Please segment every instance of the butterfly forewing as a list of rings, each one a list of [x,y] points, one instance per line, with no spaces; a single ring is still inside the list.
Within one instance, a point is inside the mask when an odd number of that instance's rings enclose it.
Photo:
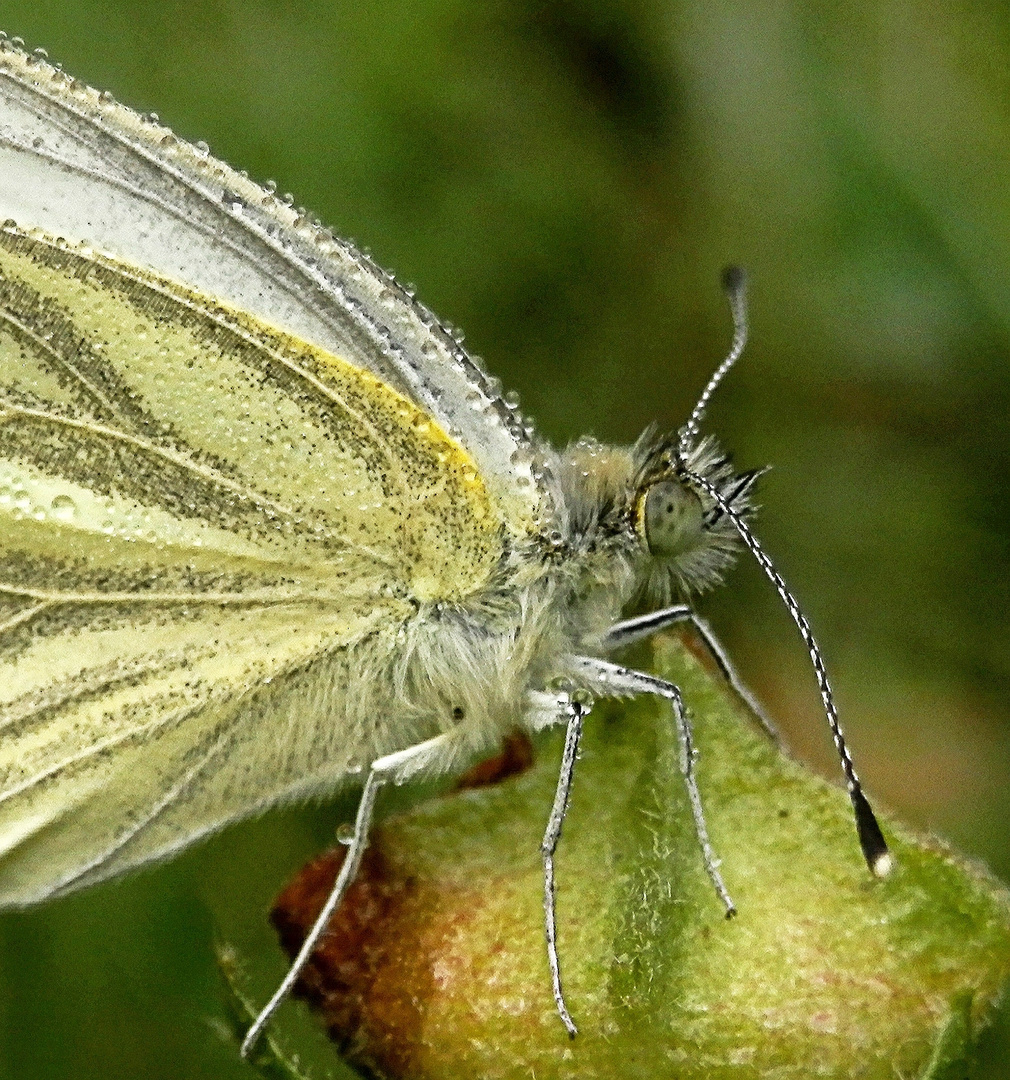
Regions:
[[[372,372],[413,400],[468,450],[503,511],[507,527],[518,535],[536,526],[546,496],[534,473],[534,457],[521,423],[501,401],[487,379],[431,315],[350,246],[303,218],[267,191],[165,129],[2,42],[0,70],[0,216],[60,237],[85,243],[259,317]]]

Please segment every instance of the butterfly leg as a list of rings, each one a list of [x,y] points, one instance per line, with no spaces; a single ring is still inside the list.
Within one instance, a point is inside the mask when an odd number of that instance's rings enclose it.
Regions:
[[[240,1055],[247,1056],[277,1009],[291,991],[323,935],[334,912],[344,897],[358,870],[366,846],[376,798],[381,787],[390,781],[401,782],[422,769],[446,749],[455,732],[449,732],[377,760],[371,765],[358,807],[352,838],[338,876],[324,905],[285,977],[269,1001],[256,1018],[243,1040]]]
[[[571,657],[570,661],[574,676],[592,691],[604,696],[632,696],[648,694],[660,697],[671,702],[681,751],[681,767],[692,813],[696,835],[700,846],[705,869],[719,898],[725,907],[727,919],[737,912],[719,871],[720,863],[711,846],[695,772],[698,752],[694,744],[693,732],[680,690],[675,684],[651,675],[592,657]]]
[[[576,693],[566,703],[569,713],[562,761],[553,805],[541,846],[544,875],[544,906],[546,939],[553,994],[558,1013],[570,1037],[575,1037],[577,1030],[564,1000],[556,935],[556,896],[554,870],[554,859],[568,805],[571,784],[577,759],[584,718],[592,706],[587,700]]]
[[[782,742],[778,731],[761,704],[740,677],[721,643],[707,622],[703,619],[687,604],[679,604],[615,623],[607,632],[603,640],[603,647],[609,651],[641,640],[667,627],[685,622],[689,622],[704,643],[724,678],[756,717],[767,734],[777,743]]]

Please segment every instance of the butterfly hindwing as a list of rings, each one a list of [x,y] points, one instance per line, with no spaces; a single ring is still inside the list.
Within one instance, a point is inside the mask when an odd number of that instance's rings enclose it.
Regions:
[[[393,648],[396,629],[423,603],[462,600],[491,579],[505,550],[500,514],[469,456],[415,405],[374,377],[312,346],[151,274],[73,246],[6,227],[0,241],[0,903],[30,902],[167,853],[209,830],[278,800],[338,783],[391,741],[380,714],[358,724],[366,703],[347,704],[348,688],[366,661],[377,666]]]
[[[312,794],[361,767],[370,750],[360,733],[347,730],[341,676],[347,653],[396,610],[342,611],[311,604],[126,603],[85,604],[69,601],[22,608],[22,619],[8,617],[0,632],[0,653],[4,674],[0,695],[0,901],[5,906],[34,902],[167,854],[228,822],[287,798]]]

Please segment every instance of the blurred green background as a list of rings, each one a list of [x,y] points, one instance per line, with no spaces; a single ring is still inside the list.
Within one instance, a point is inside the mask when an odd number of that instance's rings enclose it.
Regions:
[[[990,0],[807,0],[249,0],[6,0],[0,22],[76,75],[162,120],[259,179],[273,178],[343,235],[355,238],[455,326],[557,444],[588,431],[608,441],[632,441],[647,423],[680,424],[730,338],[717,272],[732,259],[751,271],[753,344],[712,407],[709,425],[747,466],[774,464],[761,486],[759,533],[802,602],[824,648],[860,771],[880,802],[1010,876],[1010,708],[1006,702],[1010,549],[1010,8]],[[217,925],[261,966],[257,994],[281,967],[262,919],[269,900],[298,864],[331,841],[344,806],[282,812],[234,829],[169,864],[40,909],[0,917],[0,1075],[7,1077],[238,1078],[250,1074],[215,1028],[222,1006],[211,950]],[[836,769],[806,658],[786,615],[753,566],[741,565],[725,588],[701,604],[800,755],[833,776]],[[1004,1020],[987,1041],[988,1076],[1006,1076],[1010,1023]]]

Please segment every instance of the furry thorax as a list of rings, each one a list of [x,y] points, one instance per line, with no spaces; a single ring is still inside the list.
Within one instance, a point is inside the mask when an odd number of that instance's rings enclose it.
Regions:
[[[374,754],[388,752],[382,733],[395,731],[398,746],[408,737],[418,742],[450,730],[458,730],[457,752],[437,760],[438,769],[447,771],[496,746],[503,733],[513,729],[537,730],[557,720],[557,693],[544,692],[566,683],[569,655],[601,655],[603,634],[631,607],[656,607],[687,599],[719,583],[740,547],[735,528],[710,497],[690,489],[678,478],[673,439],[648,430],[633,447],[610,447],[585,438],[548,460],[554,498],[554,519],[540,535],[512,542],[493,582],[461,605],[423,606],[398,629],[395,649],[377,648],[373,655],[383,657],[381,668],[367,659],[372,650],[364,641],[348,671],[354,686],[347,697],[348,708],[359,714],[395,715],[395,722],[380,723],[375,731]],[[705,439],[691,449],[683,464],[712,484],[733,509],[745,517],[753,513],[749,498],[757,472],[736,473],[713,439]],[[654,550],[644,509],[652,492],[665,494],[669,488],[677,550]]]

